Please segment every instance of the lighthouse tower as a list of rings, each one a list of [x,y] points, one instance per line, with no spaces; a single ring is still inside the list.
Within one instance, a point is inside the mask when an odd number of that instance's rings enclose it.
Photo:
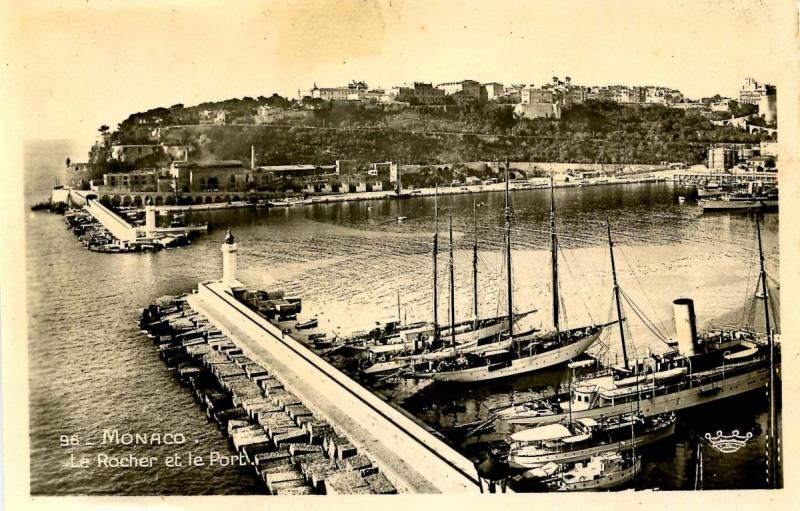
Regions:
[[[146,236],[151,237],[155,235],[156,231],[156,211],[151,198],[149,196],[146,201],[145,210],[145,226]]]
[[[223,284],[230,287],[236,281],[237,259],[237,254],[238,248],[230,229],[228,230],[221,248],[223,256],[223,276],[222,280]]]

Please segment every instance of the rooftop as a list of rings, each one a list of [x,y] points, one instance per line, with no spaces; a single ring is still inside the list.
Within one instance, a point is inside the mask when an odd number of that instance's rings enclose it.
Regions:
[[[176,167],[201,168],[237,167],[242,167],[241,161],[237,160],[214,160],[210,161],[203,161],[199,162],[195,161],[189,161],[183,162],[177,161],[172,164]]]

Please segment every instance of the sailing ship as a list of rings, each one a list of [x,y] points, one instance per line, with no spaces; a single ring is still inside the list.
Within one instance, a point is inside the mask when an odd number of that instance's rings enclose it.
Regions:
[[[769,294],[762,247],[760,223],[756,216],[756,233],[758,241],[760,270],[758,284],[764,297],[765,334],[761,334],[745,327],[711,330],[697,335],[693,302],[685,297],[673,301],[678,346],[673,343],[671,349],[661,354],[652,353],[644,358],[629,362],[625,346],[624,330],[620,330],[624,365],[612,367],[599,373],[585,376],[567,391],[546,399],[517,404],[495,412],[497,418],[511,424],[553,424],[569,418],[596,418],[609,417],[630,412],[634,406],[645,416],[662,414],[705,404],[773,385],[775,372],[780,360],[780,347],[771,325]],[[621,313],[617,292],[618,318]],[[610,249],[613,255],[613,242]]]
[[[470,349],[496,339],[502,332],[507,330],[533,311],[486,318],[478,318],[478,252],[477,237],[473,243],[473,316],[470,320],[457,321],[455,317],[455,291],[452,216],[449,220],[449,324],[439,325],[438,260],[439,249],[438,230],[438,192],[434,198],[435,231],[433,241],[433,323],[417,323],[411,327],[405,328],[399,325],[399,321],[392,324],[393,334],[375,339],[361,341],[367,354],[360,360],[362,374],[373,375],[400,370],[413,364],[415,356],[431,356],[435,358],[452,355],[453,350]],[[445,347],[451,350],[443,353]]]
[[[509,191],[508,163],[506,164],[505,211],[505,227],[504,231],[507,301],[510,328],[497,342],[486,344],[483,348],[466,351],[455,348],[447,357],[420,357],[414,373],[419,377],[427,377],[446,382],[472,382],[489,380],[529,373],[570,361],[585,352],[599,337],[602,331],[608,324],[592,325],[562,330],[558,281],[558,242],[556,231],[553,183],[551,175],[550,212],[550,231],[552,286],[553,331],[542,334],[535,330],[515,334],[512,320],[513,312],[511,240],[511,214]]]

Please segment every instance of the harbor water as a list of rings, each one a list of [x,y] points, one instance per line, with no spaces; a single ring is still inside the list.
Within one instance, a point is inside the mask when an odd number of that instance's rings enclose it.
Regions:
[[[198,281],[219,278],[221,271],[220,241],[230,226],[239,244],[239,278],[251,288],[280,289],[303,297],[303,319],[316,315],[323,330],[344,334],[396,318],[410,322],[431,318],[431,246],[435,229],[434,200],[428,197],[396,201],[362,201],[257,210],[230,210],[187,213],[189,222],[208,222],[211,230],[188,247],[152,253],[104,254],[86,251],[57,214],[26,211],[30,382],[31,492],[36,495],[261,493],[260,484],[247,468],[217,465],[171,468],[70,467],[70,453],[92,456],[100,454],[166,457],[176,450],[175,445],[101,445],[103,430],[146,434],[182,433],[186,440],[183,450],[228,452],[227,441],[194,403],[191,394],[175,380],[136,325],[141,309],[160,296],[190,292]],[[560,244],[560,283],[565,325],[577,326],[614,319],[606,229],[607,220],[614,236],[620,286],[657,328],[672,336],[672,301],[680,296],[694,299],[699,329],[720,325],[749,323],[763,329],[763,301],[754,299],[758,274],[754,216],[740,213],[701,214],[693,204],[677,200],[691,191],[666,182],[556,189],[555,196]],[[644,450],[643,472],[635,484],[639,488],[693,489],[698,438],[710,433],[753,435],[738,452],[725,454],[704,443],[704,489],[764,488],[767,401],[761,391],[744,397],[680,415],[677,436]],[[502,251],[503,194],[478,193],[446,196],[439,199],[440,318],[447,318],[447,221],[453,220],[457,319],[472,318],[471,245],[475,235],[479,245],[479,315],[505,314],[505,284]],[[421,385],[408,381],[383,381],[376,389],[391,399],[403,398],[404,408],[446,435],[467,456],[504,437],[502,430],[462,438],[448,435],[452,427],[482,419],[491,400],[530,389],[547,391],[569,378],[566,368],[544,373],[471,386]],[[526,325],[546,329],[550,326],[549,190],[525,190],[512,193],[514,306],[517,311],[537,309]],[[62,173],[64,158],[82,159],[83,147],[66,142],[39,142],[26,145],[25,189],[27,206],[48,197],[55,177]],[[769,212],[761,218],[766,263],[775,300],[779,297],[778,215]],[[625,304],[630,347],[640,356],[665,347]],[[603,355],[613,361],[620,354],[618,330],[609,328],[603,338]],[[95,446],[61,447],[62,434],[94,440]],[[347,369],[350,360],[335,361]]]

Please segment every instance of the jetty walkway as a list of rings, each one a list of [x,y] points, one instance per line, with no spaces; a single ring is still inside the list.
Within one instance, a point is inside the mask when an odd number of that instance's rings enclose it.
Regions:
[[[187,303],[195,311],[203,316],[238,347],[248,357],[274,375],[288,391],[299,398],[306,407],[341,431],[358,450],[367,452],[399,492],[422,493],[478,493],[480,488],[476,470],[472,463],[405,414],[373,394],[287,334],[233,297],[228,286],[221,282],[199,283],[197,292],[187,296]]]

